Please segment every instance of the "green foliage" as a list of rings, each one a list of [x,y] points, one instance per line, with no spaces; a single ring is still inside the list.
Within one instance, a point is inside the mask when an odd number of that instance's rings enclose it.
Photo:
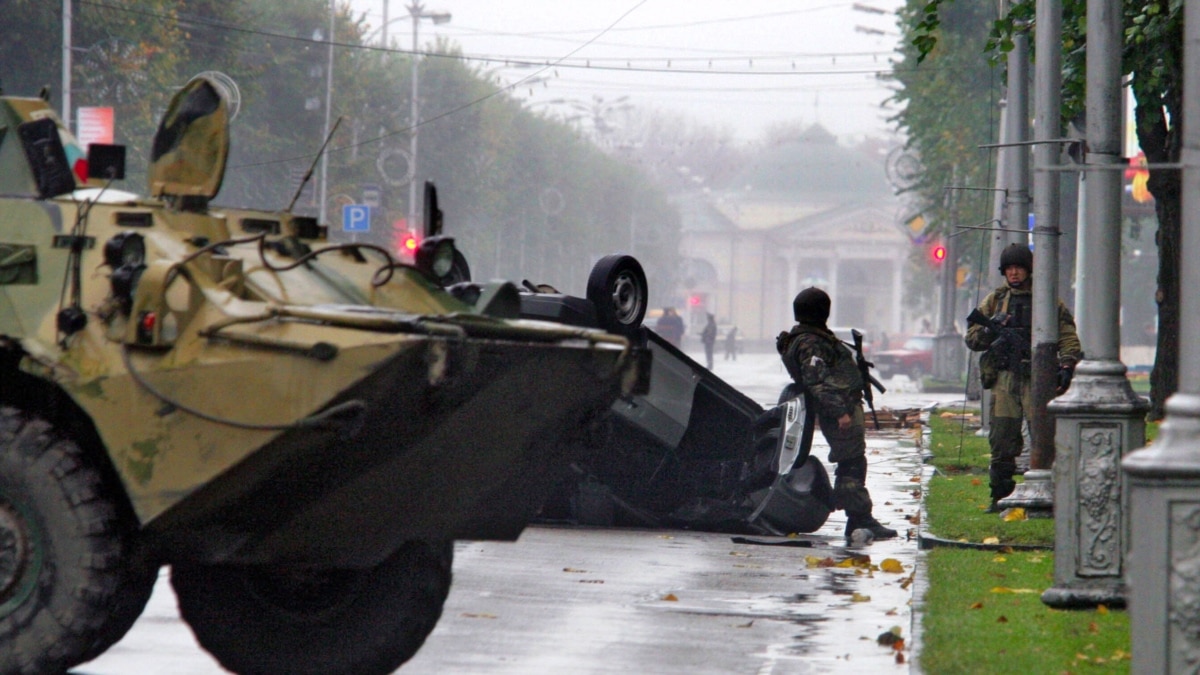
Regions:
[[[920,161],[920,173],[906,191],[915,198],[927,224],[926,233],[929,238],[958,234],[959,264],[976,271],[980,256],[986,259],[985,233],[975,230],[956,230],[958,226],[981,226],[991,218],[992,193],[985,189],[995,186],[996,151],[978,147],[995,141],[998,131],[998,104],[1001,97],[1002,73],[983,57],[993,10],[989,3],[953,3],[948,5],[910,0],[900,14],[901,29],[907,38],[901,49],[901,60],[893,70],[893,76],[900,86],[893,99],[901,110],[892,119],[908,138],[906,150]],[[914,269],[929,268],[918,246],[913,259]],[[977,188],[948,190],[947,186]]]
[[[81,49],[98,44],[112,49],[77,52],[73,72],[73,105],[113,105],[118,141],[128,147],[127,189],[142,191],[150,144],[161,114],[175,90],[201,71],[221,71],[237,84],[242,106],[232,126],[229,162],[219,204],[280,210],[288,205],[322,145],[327,120],[340,122],[328,145],[327,220],[333,233],[340,229],[340,206],[361,201],[363,185],[381,185],[384,205],[366,240],[390,247],[393,222],[408,215],[409,186],[389,184],[377,168],[382,153],[389,174],[404,175],[413,122],[411,118],[413,57],[410,51],[378,47],[375,32],[343,2],[335,10],[332,90],[327,93],[330,12],[328,0],[131,0],[119,4],[75,0],[73,41]],[[675,287],[680,216],[646,174],[598,147],[571,125],[528,111],[517,98],[499,89],[487,73],[465,62],[454,45],[440,40],[418,54],[420,113],[417,183],[436,182],[448,234],[456,237],[477,278],[529,279],[582,295],[591,263],[602,255],[633,251],[647,268],[653,304],[666,304],[652,295]],[[0,80],[9,94],[35,95],[43,84],[61,82],[61,2],[11,0],[16,6],[0,47]],[[319,170],[294,210],[318,216]]]
[[[922,646],[919,663],[922,672],[942,674],[1129,673],[1131,644],[1128,612],[1104,609],[1067,611],[1052,609],[1041,602],[1040,594],[1053,584],[1053,554],[1037,552],[996,553],[972,550],[936,549],[929,552],[927,562],[929,585],[922,610]]]

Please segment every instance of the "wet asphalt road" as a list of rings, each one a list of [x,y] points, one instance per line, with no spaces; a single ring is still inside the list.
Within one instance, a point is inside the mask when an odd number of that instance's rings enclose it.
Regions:
[[[408,674],[481,673],[859,673],[908,672],[911,654],[878,645],[877,636],[897,626],[905,638],[910,637],[916,541],[904,538],[848,549],[841,535],[845,518],[837,511],[819,532],[802,537],[811,547],[773,546],[735,543],[729,535],[676,531],[623,530],[537,526],[528,528],[517,542],[461,542],[456,546],[453,585],[441,620],[421,650],[400,672]],[[164,570],[147,609],[127,637],[99,658],[72,671],[82,675],[126,675],[130,673],[212,674],[226,672],[199,646],[181,620]],[[879,520],[907,534],[920,502],[913,479],[920,474],[919,453],[909,432],[882,432],[868,438],[869,480]],[[788,377],[774,355],[744,355],[736,362],[716,361],[716,373],[764,405],[772,404]],[[917,393],[903,377],[887,383],[892,391],[876,399],[879,406],[902,408],[961,399],[961,395]],[[885,572],[879,566],[888,558],[900,564],[900,571]],[[824,461],[826,450],[818,433],[813,453]],[[853,557],[866,555],[871,567],[844,562]]]

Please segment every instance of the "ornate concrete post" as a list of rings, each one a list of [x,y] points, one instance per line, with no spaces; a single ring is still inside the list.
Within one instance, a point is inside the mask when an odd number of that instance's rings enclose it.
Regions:
[[[1133,654],[1132,673],[1195,673],[1200,662],[1200,294],[1184,292],[1180,298],[1179,392],[1166,401],[1166,416],[1155,444],[1131,454],[1124,463],[1129,485],[1131,545],[1128,563]],[[1184,5],[1184,96],[1181,192],[1183,196],[1179,288],[1193,290],[1200,281],[1200,143],[1200,39],[1200,3],[1193,0]]]
[[[1127,543],[1121,462],[1124,454],[1144,445],[1144,417],[1149,405],[1133,392],[1119,358],[1119,320],[1121,197],[1121,134],[1120,59],[1122,16],[1120,0],[1087,0],[1087,150],[1084,169],[1089,172],[1086,242],[1078,267],[1088,316],[1079,330],[1085,356],[1067,393],[1048,404],[1049,411],[1057,416],[1056,457],[1054,465],[1056,537],[1055,548],[1055,585],[1041,596],[1044,603],[1058,607],[1081,607],[1098,604],[1124,605],[1125,590],[1123,576]]]

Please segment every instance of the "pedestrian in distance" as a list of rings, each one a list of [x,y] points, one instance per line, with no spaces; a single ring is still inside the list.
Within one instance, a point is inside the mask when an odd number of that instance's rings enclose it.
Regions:
[[[731,326],[727,332],[725,339],[725,360],[736,360],[737,352],[737,334],[738,330],[736,326]]]
[[[980,386],[991,391],[989,443],[991,452],[989,479],[992,504],[988,510],[999,513],[998,501],[1014,492],[1018,457],[1024,448],[1023,426],[1033,408],[1031,367],[1033,254],[1027,246],[1015,242],[1002,251],[998,268],[1007,282],[988,294],[968,319],[969,327],[964,338],[967,348],[984,353],[980,359]],[[1083,355],[1074,319],[1068,308],[1058,300],[1057,395],[1061,395],[1068,388],[1076,365]]]
[[[662,315],[657,321],[654,330],[671,344],[680,349],[685,328],[682,318],[678,315],[673,307],[665,307]]]
[[[704,348],[706,360],[706,367],[711,371],[714,366],[714,349],[718,330],[713,313],[707,313],[707,322],[701,333],[701,338]]]
[[[865,383],[854,354],[826,325],[831,309],[831,298],[823,290],[813,287],[801,291],[792,302],[796,325],[777,336],[777,349],[790,376],[801,389],[809,394],[808,400],[815,406],[819,428],[830,446],[829,461],[836,464],[832,507],[846,512],[847,520],[845,534],[848,542],[856,530],[867,529],[874,539],[895,538],[898,532],[880,523],[872,514],[873,504],[866,486],[867,468],[863,398]]]

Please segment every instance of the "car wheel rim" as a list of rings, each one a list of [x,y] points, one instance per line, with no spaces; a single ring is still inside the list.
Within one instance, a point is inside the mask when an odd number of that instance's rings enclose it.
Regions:
[[[33,591],[42,566],[42,549],[37,531],[32,522],[20,508],[0,495],[0,617],[7,616],[27,599]]]
[[[617,318],[622,324],[628,324],[636,320],[642,306],[642,299],[637,281],[631,274],[623,273],[615,281],[613,287],[613,302]]]

